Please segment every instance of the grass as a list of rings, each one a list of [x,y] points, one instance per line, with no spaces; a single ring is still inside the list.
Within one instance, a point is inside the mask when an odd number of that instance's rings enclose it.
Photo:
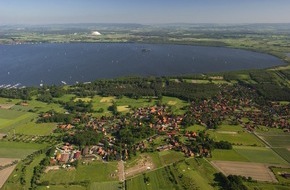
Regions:
[[[163,96],[162,99],[162,103],[166,104],[171,107],[172,110],[174,114],[184,114],[185,112],[185,110],[182,110],[182,108],[188,105],[189,105],[189,103],[185,101],[181,100],[177,98],[165,96]]]
[[[289,189],[288,185],[282,185],[270,183],[266,183],[260,182],[258,183],[246,183],[246,184],[249,189],[250,190],[289,190]]]
[[[197,132],[198,131],[202,131],[206,129],[205,127],[197,124],[194,125],[186,128],[187,131],[193,131]]]
[[[133,108],[137,108],[151,106],[155,105],[155,103],[154,99],[151,101],[150,102],[148,98],[144,98],[134,99],[126,97],[123,97],[119,99],[115,99],[115,101],[118,107],[119,106],[127,106]]]
[[[7,109],[0,109],[0,118],[8,120],[14,120],[26,114],[24,113],[19,111]]]
[[[92,162],[87,165],[79,164],[76,170],[72,170],[68,171],[64,169],[62,169],[54,171],[50,171],[41,177],[41,181],[49,181],[50,183],[59,185],[60,184],[68,184],[74,182],[78,182],[88,180],[91,182],[98,182],[113,181],[117,180],[117,176],[113,177],[109,176],[112,174],[116,174],[115,170],[117,170],[117,164],[116,162],[104,163],[96,161],[97,162]]]
[[[28,155],[40,149],[45,147],[47,145],[31,143],[12,142],[8,142],[0,141],[0,157],[7,158],[24,158]]]
[[[24,177],[25,175],[25,181],[27,182],[25,186],[26,189],[29,189],[30,185],[30,182],[34,174],[34,167],[38,166],[39,164],[46,156],[45,154],[42,154],[34,158],[32,162],[26,167],[25,173]]]
[[[162,168],[155,171],[150,172],[146,173],[146,177],[149,177],[149,184],[145,183],[143,174],[133,178],[126,181],[127,188],[125,189],[130,190],[157,190],[155,189],[162,190],[172,190],[176,189],[174,184],[169,180],[169,172],[164,168]]]
[[[37,187],[37,190],[49,190],[47,189],[52,190],[86,190],[87,188],[82,186],[76,185],[50,185],[48,189],[46,186],[43,186]]]
[[[183,162],[179,164],[178,165],[179,172],[188,177],[189,177],[196,186],[196,188],[200,189],[204,189],[208,190],[215,189],[210,185],[210,181],[208,181],[208,179],[203,177],[198,170],[191,165],[184,162]]]
[[[287,165],[288,163],[284,160],[270,148],[260,147],[247,147],[243,146],[241,147],[238,146],[234,147],[235,151],[247,159],[251,162],[265,163],[272,164],[276,164]]]
[[[215,160],[232,161],[238,161],[245,162],[249,161],[248,159],[243,156],[233,149],[231,150],[222,150],[218,149],[213,151],[212,152],[212,158],[209,158],[209,160]]]
[[[248,132],[247,132],[240,126],[222,125],[216,130],[209,130],[208,132],[211,137],[216,141],[227,141],[235,145],[244,145],[253,146],[251,145],[258,146],[264,146],[264,144],[254,135]]]
[[[76,97],[74,96],[76,95],[70,94],[66,94],[58,98],[54,98],[54,100],[59,100],[64,102],[68,102]]]
[[[153,190],[157,189],[162,190],[184,189],[183,184],[189,185],[189,183],[194,184],[191,188],[193,187],[199,189],[205,189],[210,190],[215,188],[210,185],[213,181],[216,170],[204,159],[197,159],[191,158],[184,161],[179,162],[172,166],[163,167],[154,171],[148,172],[145,174],[139,175],[126,181],[127,187],[128,190],[133,190],[137,189],[144,190]],[[149,177],[149,183],[145,183],[144,177]],[[185,176],[188,180],[184,180]]]
[[[186,159],[185,158],[183,153],[170,150],[167,151],[165,151],[159,152],[160,159],[163,165],[166,165],[171,164],[180,160]]]
[[[89,189],[92,190],[119,190],[122,185],[117,181],[115,182],[95,182],[90,185]]]
[[[152,153],[147,153],[144,155],[149,155],[151,157],[152,161],[156,168],[162,167],[163,165],[160,157],[158,152],[154,152]]]
[[[56,124],[54,123],[39,123],[29,122],[24,124],[20,126],[17,126],[15,130],[15,131],[17,134],[34,135],[42,135],[42,136],[46,135],[50,135],[53,131],[55,128],[56,130]]]

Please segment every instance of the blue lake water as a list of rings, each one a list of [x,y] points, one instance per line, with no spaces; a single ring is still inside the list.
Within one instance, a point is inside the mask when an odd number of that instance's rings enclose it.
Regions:
[[[9,84],[13,85],[19,83],[26,86],[38,86],[41,84],[62,84],[62,81],[68,84],[74,84],[77,82],[85,82],[103,78],[114,78],[124,76],[167,76],[189,74],[239,70],[246,69],[253,69],[266,68],[286,64],[279,59],[270,55],[254,52],[236,49],[216,47],[204,47],[198,46],[176,45],[142,44],[126,43],[72,43],[70,44],[36,44],[14,45],[0,45],[0,84]]]

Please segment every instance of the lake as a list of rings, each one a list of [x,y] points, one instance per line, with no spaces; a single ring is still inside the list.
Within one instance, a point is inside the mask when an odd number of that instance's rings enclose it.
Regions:
[[[96,79],[109,78],[114,78],[124,76],[166,76],[227,71],[266,68],[286,64],[279,59],[270,55],[254,52],[236,49],[217,47],[210,47],[179,45],[143,44],[127,43],[73,43],[69,44],[35,44],[13,45],[0,45],[0,85],[13,85],[38,86],[41,84],[74,84],[80,82],[92,81]]]

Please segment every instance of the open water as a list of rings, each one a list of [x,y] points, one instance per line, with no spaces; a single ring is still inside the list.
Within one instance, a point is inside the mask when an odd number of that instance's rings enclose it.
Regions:
[[[13,45],[0,45],[0,88],[8,85],[27,86],[38,86],[41,84],[74,84],[80,82],[86,82],[104,78],[114,78],[124,76],[167,76],[189,74],[252,69],[266,68],[286,64],[279,59],[270,55],[255,52],[236,49],[217,47],[210,47],[179,45],[144,44],[128,43],[70,43],[68,44],[35,44]]]

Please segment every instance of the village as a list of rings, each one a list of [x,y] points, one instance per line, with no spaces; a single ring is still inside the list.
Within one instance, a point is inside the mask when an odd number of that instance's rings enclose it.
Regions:
[[[272,128],[279,128],[284,130],[284,132],[289,132],[290,125],[289,122],[290,112],[289,105],[282,105],[275,103],[265,107],[260,106],[251,99],[251,95],[241,97],[234,91],[229,91],[225,87],[220,95],[213,99],[196,102],[192,101],[187,112],[183,115],[177,115],[172,113],[169,106],[165,105],[158,105],[133,109],[129,114],[118,114],[111,116],[103,116],[99,118],[90,117],[84,114],[74,118],[72,123],[62,123],[58,125],[58,131],[62,131],[69,136],[75,136],[80,134],[85,130],[89,129],[95,131],[96,134],[101,134],[103,138],[97,144],[86,144],[79,146],[65,142],[56,147],[55,155],[51,160],[51,165],[71,163],[81,158],[85,160],[96,159],[107,161],[116,160],[127,160],[138,152],[148,152],[172,150],[183,152],[185,157],[211,157],[211,152],[215,147],[215,142],[209,136],[206,129],[210,130],[216,128],[220,125],[225,122],[235,125],[239,125],[243,126],[245,131],[253,132],[257,126],[263,125]],[[204,130],[200,131],[187,131],[186,127],[194,124],[198,124],[204,126]],[[41,117],[51,117],[52,115],[48,113],[44,113]],[[76,129],[75,125],[85,127]],[[158,138],[163,140],[156,143]],[[244,89],[236,89],[241,91]]]

